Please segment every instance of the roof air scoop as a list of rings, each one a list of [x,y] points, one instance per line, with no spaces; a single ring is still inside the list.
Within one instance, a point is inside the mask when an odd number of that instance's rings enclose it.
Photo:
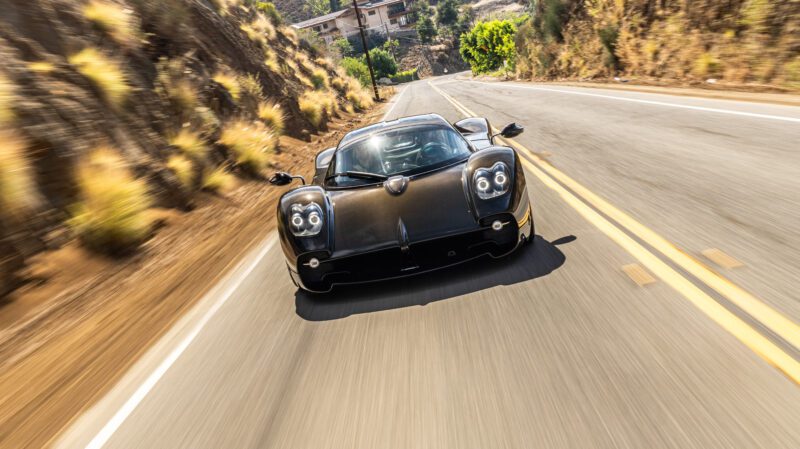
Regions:
[[[384,186],[387,191],[391,194],[395,195],[399,195],[403,193],[406,189],[410,178],[400,175],[396,175],[389,178],[384,182]]]

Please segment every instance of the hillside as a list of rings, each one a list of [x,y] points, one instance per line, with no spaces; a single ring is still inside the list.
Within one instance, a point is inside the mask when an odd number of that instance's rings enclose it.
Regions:
[[[535,3],[531,11],[531,19],[521,26],[517,35],[517,72],[521,78],[572,78],[585,79],[617,76],[695,83],[727,83],[733,85],[769,85],[795,89],[800,85],[800,2],[789,0],[772,1],[754,0],[711,1],[641,0],[622,2],[607,0],[546,0]]]
[[[75,237],[95,252],[117,256],[129,253],[152,235],[158,225],[157,212],[164,209],[190,210],[199,191],[221,192],[236,179],[261,179],[275,154],[282,151],[277,142],[281,133],[300,139],[325,128],[328,120],[344,111],[367,107],[372,101],[356,81],[340,73],[326,56],[298,37],[268,3],[231,0],[90,0],[83,3],[69,0],[7,0],[0,3],[0,149],[0,297],[24,281],[26,261],[43,250],[57,248]]]

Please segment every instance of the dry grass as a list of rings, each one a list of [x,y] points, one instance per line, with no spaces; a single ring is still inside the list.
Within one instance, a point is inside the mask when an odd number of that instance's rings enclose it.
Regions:
[[[247,24],[240,25],[240,28],[248,37],[251,41],[255,42],[264,48],[268,41],[276,38],[277,34],[275,27],[269,19],[259,14],[255,20]]]
[[[284,35],[288,39],[291,41],[294,46],[297,46],[299,42],[299,38],[295,29],[290,26],[283,26],[279,28],[280,33]]]
[[[131,90],[124,73],[119,63],[109,58],[94,48],[86,48],[80,52],[69,57],[68,60],[70,64],[74,65],[79,72],[90,80],[101,92],[107,101],[115,108],[119,108],[123,105]]]
[[[20,219],[27,213],[34,209],[39,199],[35,186],[33,171],[26,157],[27,145],[24,139],[15,132],[8,130],[0,130],[0,213],[3,218]]]
[[[332,92],[326,91],[307,91],[301,95],[298,101],[300,110],[309,122],[316,127],[320,127],[326,115],[330,117],[337,111],[337,102],[336,97]]]
[[[185,128],[180,131],[176,135],[169,139],[169,144],[177,148],[186,156],[194,160],[201,160],[205,158],[208,152],[208,147],[200,135],[200,134]]]
[[[171,170],[184,188],[187,190],[193,190],[195,183],[195,173],[193,161],[182,155],[172,155],[166,163],[167,168]]]
[[[236,183],[235,177],[231,174],[227,172],[226,168],[221,166],[213,170],[210,170],[204,173],[202,187],[203,190],[211,191],[220,193],[224,193],[228,192],[234,188]]]
[[[15,115],[13,107],[16,97],[16,85],[8,79],[4,74],[0,73],[0,125],[11,121],[14,119]]]
[[[110,36],[116,42],[123,45],[133,45],[139,41],[139,32],[135,17],[133,15],[131,10],[114,3],[103,0],[92,0],[83,8],[83,14],[86,19],[92,22]]]
[[[314,88],[318,90],[327,89],[330,81],[327,73],[324,69],[320,68],[315,68],[312,72],[310,79],[312,83]]]
[[[343,78],[339,76],[335,76],[330,82],[331,86],[340,91],[345,91],[347,86],[347,81]]]
[[[264,64],[271,72],[276,73],[280,73],[280,68],[277,57],[274,51],[268,48],[265,48],[265,59]]]
[[[237,164],[252,173],[257,173],[266,166],[277,145],[277,136],[272,132],[261,122],[253,122],[240,119],[227,123],[222,131],[219,143],[228,147],[231,151]]]
[[[238,79],[238,84],[241,88],[241,92],[245,94],[254,99],[259,100],[263,99],[263,92],[259,81],[255,75],[249,74],[245,76],[240,76]]]
[[[362,111],[367,109],[373,105],[373,99],[369,92],[362,88],[358,87],[351,87],[346,91],[345,97],[350,104],[358,111]]]
[[[77,180],[81,193],[81,200],[73,209],[73,218],[68,222],[86,246],[95,250],[113,254],[127,251],[141,244],[151,233],[151,224],[147,211],[151,204],[146,184],[141,180],[137,180],[132,177],[124,162],[116,152],[109,148],[99,148],[89,155],[78,168]]]
[[[236,76],[225,72],[218,72],[214,75],[213,80],[221,85],[228,91],[235,102],[239,102],[241,91],[241,87],[238,80]]]
[[[275,134],[279,135],[283,133],[285,124],[285,119],[283,111],[282,111],[279,103],[271,102],[261,102],[258,106],[258,117],[268,126],[272,129]]]
[[[181,122],[194,116],[199,105],[199,94],[193,84],[186,78],[185,71],[185,67],[182,61],[178,60],[168,60],[162,57],[157,66],[156,92],[163,98],[169,101],[174,108],[180,115]]]
[[[55,69],[54,64],[46,61],[38,61],[36,62],[32,62],[28,63],[28,68],[33,72],[41,74],[48,74],[52,73]]]
[[[315,89],[316,88],[314,83],[313,83],[311,79],[299,72],[296,72],[295,75],[298,80],[306,87],[311,89]]]

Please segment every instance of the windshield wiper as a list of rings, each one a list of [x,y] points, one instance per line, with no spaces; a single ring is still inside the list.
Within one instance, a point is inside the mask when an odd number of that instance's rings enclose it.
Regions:
[[[336,173],[325,178],[326,181],[339,176],[346,176],[352,178],[365,179],[369,180],[384,181],[388,179],[388,176],[384,175],[366,172],[352,171],[346,171],[344,172]]]

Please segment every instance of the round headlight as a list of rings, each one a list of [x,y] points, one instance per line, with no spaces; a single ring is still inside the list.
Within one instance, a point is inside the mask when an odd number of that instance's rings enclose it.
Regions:
[[[323,227],[323,214],[321,206],[313,201],[305,205],[297,203],[291,205],[290,210],[290,216],[289,221],[292,227],[290,227],[292,234],[298,237],[309,237],[318,235],[321,231]]]
[[[473,179],[474,190],[479,199],[486,200],[500,196],[508,192],[510,184],[510,172],[508,166],[503,162],[498,161],[490,167],[485,167],[479,168],[474,172]]]

